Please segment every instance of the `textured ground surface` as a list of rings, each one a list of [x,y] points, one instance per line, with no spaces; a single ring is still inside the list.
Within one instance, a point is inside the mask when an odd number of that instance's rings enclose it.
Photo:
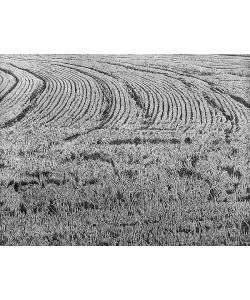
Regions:
[[[0,244],[6,245],[249,245],[250,241],[250,134],[250,56],[209,55],[119,55],[20,55],[16,56],[0,55]]]

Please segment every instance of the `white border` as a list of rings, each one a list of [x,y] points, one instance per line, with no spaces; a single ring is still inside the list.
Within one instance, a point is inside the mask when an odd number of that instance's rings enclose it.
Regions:
[[[248,1],[197,1],[157,1],[138,1],[134,0],[120,1],[79,1],[55,1],[49,0],[39,1],[9,1],[1,2],[0,23],[0,54],[38,53],[117,54],[154,54],[211,54],[215,53],[250,54],[249,30],[250,26]],[[248,284],[249,256],[247,247],[108,247],[0,247],[1,259],[0,267],[1,297],[5,299],[82,299],[85,295],[85,299],[243,299],[248,293]]]
[[[99,54],[178,54],[209,54],[218,53],[245,54],[250,53],[249,30],[250,26],[248,0],[233,1],[229,0],[217,0],[203,1],[197,0],[147,1],[129,0],[125,1],[105,0],[106,1],[96,0],[83,1],[77,0],[65,1],[53,0],[35,1],[27,0],[19,1],[8,0],[1,4],[0,27],[1,32],[0,39],[0,53],[13,54],[25,53],[30,54],[46,53],[60,54],[67,53],[86,54],[90,53]]]
[[[193,299],[197,300],[204,299],[244,299],[249,292],[248,283],[249,279],[247,275],[249,269],[248,250],[245,246],[240,250],[235,247],[5,247],[1,252],[1,295],[3,299],[109,299],[113,300],[122,299]]]

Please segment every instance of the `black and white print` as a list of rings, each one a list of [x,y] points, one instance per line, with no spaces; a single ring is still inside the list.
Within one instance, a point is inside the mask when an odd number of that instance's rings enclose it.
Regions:
[[[6,55],[0,56],[0,245],[103,245],[107,246],[182,245],[250,245],[250,91],[250,55],[69,55]]]

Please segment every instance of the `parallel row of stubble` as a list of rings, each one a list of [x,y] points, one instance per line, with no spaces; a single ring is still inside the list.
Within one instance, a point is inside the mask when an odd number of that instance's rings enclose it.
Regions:
[[[45,56],[2,56],[0,62],[0,128],[8,128],[18,123],[22,126],[33,124],[79,128],[84,132],[91,130],[106,128],[115,129],[145,129],[172,130],[183,132],[195,128],[208,130],[219,123],[227,123],[229,132],[239,131],[250,119],[250,104],[247,98],[249,94],[246,86],[250,73],[248,67],[249,59],[245,57],[209,56],[94,56],[86,55]]]

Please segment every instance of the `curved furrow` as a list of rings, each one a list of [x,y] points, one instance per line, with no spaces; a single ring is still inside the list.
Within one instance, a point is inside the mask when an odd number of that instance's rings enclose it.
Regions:
[[[235,111],[229,108],[233,108],[232,107],[226,99],[224,99],[222,95],[218,93],[211,93],[211,91],[209,91],[209,96],[208,93],[202,92],[203,97],[204,97],[206,102],[223,116],[225,122],[230,122],[231,124],[230,132],[231,130],[237,129],[237,125],[238,123],[237,118],[234,112]]]
[[[39,70],[36,70],[37,69],[33,66],[32,70],[42,78],[46,84],[45,83],[45,88],[37,100],[37,104],[33,110],[31,115],[26,118],[25,123],[28,124],[37,124],[41,125],[40,121],[41,121],[43,113],[45,109],[48,104],[53,98],[55,94],[59,92],[58,90],[58,86],[53,78],[52,79],[46,75],[42,72],[42,66],[40,66]]]
[[[119,82],[117,85],[117,80],[110,76],[111,77],[105,76],[107,77],[104,77],[107,84],[109,85],[111,93],[111,99],[113,99],[112,108],[109,118],[109,121],[106,120],[105,125],[105,127],[117,128],[121,128],[121,126],[125,125],[128,120],[130,116],[130,107],[128,103],[125,91],[119,86]]]
[[[168,78],[175,79],[175,80],[179,78],[179,75],[181,75],[181,73],[177,73],[172,71],[173,70],[163,69],[163,70],[158,68],[155,70],[157,68],[154,68],[146,66],[135,64],[133,64],[126,62],[126,64],[116,63],[112,62],[106,62],[105,60],[105,64],[114,65],[112,66],[117,66],[130,70],[142,72],[149,74],[158,75],[164,75],[168,77]],[[152,68],[153,70],[150,69]]]
[[[202,91],[208,89],[207,95],[210,96],[205,96],[206,100],[213,95],[218,100],[211,105],[216,109],[219,110],[224,117],[226,121],[230,121],[232,123],[231,130],[238,130],[240,126],[236,124],[242,123],[244,124],[249,123],[249,114],[248,109],[250,109],[250,104],[240,97],[236,96],[232,96],[219,87],[206,81],[201,79],[194,76],[189,76],[196,79],[197,84]],[[242,109],[236,108],[235,100],[241,105]],[[239,112],[241,109],[241,118],[237,117],[237,113],[233,111],[235,110]],[[242,121],[242,116],[244,116],[244,121]],[[227,100],[223,100],[226,96]]]
[[[226,119],[226,120],[231,121],[232,121],[232,115],[229,108],[228,103],[227,101],[223,101],[226,100],[220,95],[222,94],[216,93],[213,94],[216,99],[217,99],[218,105],[219,108],[222,113]]]
[[[42,118],[43,119],[42,123],[45,124],[46,121],[48,125],[49,120],[44,120],[44,117],[51,113],[52,118],[57,118],[57,113],[55,113],[55,109],[53,112],[53,110],[58,101],[58,96],[60,99],[60,88],[58,88],[59,84],[57,83],[58,79],[57,77],[55,81],[53,74],[48,74],[46,71],[46,66],[43,73],[44,78],[46,79],[47,85],[47,89],[49,88],[51,92],[52,87],[55,90],[50,93],[49,93],[48,89],[41,98],[40,96],[38,107],[37,105],[35,113],[40,116],[40,123]],[[92,101],[90,100],[95,100],[90,98],[89,104],[91,104],[91,106],[95,106],[96,102],[97,101]],[[89,90],[90,95],[93,91],[93,86],[94,88],[93,84]],[[62,108],[63,108],[62,104],[59,108],[59,113]],[[89,117],[87,118],[93,117],[93,112]],[[62,119],[64,124],[62,125],[65,125],[65,119]],[[82,113],[82,117],[86,112],[86,111]],[[66,101],[63,105],[67,105]],[[62,82],[62,81],[59,77],[59,81]],[[72,119],[67,121],[72,122]],[[58,78],[59,74],[57,74]],[[48,96],[50,96],[49,98],[48,100]],[[40,70],[41,72],[41,67]],[[60,76],[61,78],[61,73]],[[57,100],[54,99],[56,98]]]
[[[211,92],[209,84],[205,81],[203,80],[199,80],[191,83],[187,81],[187,79],[180,78],[179,80],[186,86],[191,89],[191,95],[188,91],[188,88],[186,94],[190,94],[190,99],[192,100],[196,100],[196,112],[198,112],[199,117],[195,118],[199,120],[199,123],[196,119],[197,124],[201,123],[200,122],[200,118],[205,121],[206,125],[204,125],[204,128],[208,126],[212,123],[214,118],[214,114],[211,109],[205,98],[210,97],[212,93]],[[197,108],[198,105],[198,110]]]
[[[136,73],[134,72],[135,73],[130,72],[129,74],[122,74],[122,79],[124,79],[124,75],[127,76],[125,84],[125,90],[126,88],[126,82],[129,82],[130,85],[137,86],[137,91],[133,93],[135,94],[133,98],[131,99],[135,99],[135,104],[136,102],[137,107],[143,111],[142,122],[144,128],[148,128],[152,125],[154,124],[155,120],[157,117],[157,112],[160,108],[159,98],[161,98],[161,97],[156,91],[155,87],[154,87],[150,89],[148,85],[148,81],[152,86],[152,82],[149,81],[149,78],[144,75],[139,71],[135,69]],[[128,71],[125,67],[126,73],[128,72]],[[121,77],[118,72],[119,79]],[[138,79],[140,79],[139,83],[138,84]],[[106,62],[105,62],[105,64],[110,64]],[[138,102],[138,99],[140,99],[140,102]],[[132,78],[135,77],[134,81]],[[130,89],[130,93],[131,95],[131,91]]]
[[[194,99],[193,99],[188,87],[186,86],[185,85],[185,89],[181,95],[185,100],[185,104],[184,113],[186,122],[185,123],[185,127],[187,127],[183,130],[187,130],[188,127],[193,126],[196,122],[197,109],[195,103]]]
[[[89,83],[90,89],[90,96],[89,103],[82,116],[83,118],[90,110],[90,114],[86,117],[89,119],[95,115],[96,115],[96,111],[95,107],[98,102],[100,102],[105,105],[102,105],[102,110],[100,111],[100,104],[99,107],[98,112],[100,112],[99,121],[94,127],[102,127],[107,119],[107,116],[111,109],[112,103],[112,96],[111,91],[109,87],[104,80],[101,79],[93,75],[93,74],[74,65],[69,64],[65,65],[64,64],[60,64],[61,67],[67,68],[74,71],[74,72],[78,72],[79,74],[88,78],[87,82]],[[102,96],[100,100],[100,98],[95,101],[95,97],[93,100],[93,96],[99,95],[100,97],[100,90]],[[94,94],[93,91],[98,91]]]
[[[195,118],[193,121],[193,123],[199,124],[199,128],[201,125],[201,119],[205,120],[205,123],[204,128],[208,127],[214,123],[216,119],[215,114],[214,107],[210,105],[210,104],[206,99],[210,97],[211,96],[209,93],[205,92],[206,88],[205,87],[201,89],[202,90],[196,88],[196,86],[192,84],[192,85],[188,84],[187,92],[186,93],[192,106],[192,112],[196,111],[195,112]]]
[[[150,118],[150,119],[147,124],[151,124],[153,126],[157,126],[161,122],[164,112],[164,100],[165,96],[164,91],[159,83],[162,79],[163,78],[159,78],[157,83],[156,81],[155,83],[155,79],[150,76],[149,78],[142,76],[147,84],[147,89],[149,89],[148,95],[149,94],[152,100],[148,99],[149,104],[146,118]],[[150,106],[151,102],[152,104],[150,108]]]
[[[109,127],[118,128],[126,124],[126,123],[130,117],[130,106],[128,102],[130,100],[126,96],[126,92],[124,88],[117,82],[117,78],[114,78],[112,75],[90,67],[85,66],[81,66],[74,64],[69,65],[88,73],[88,75],[94,78],[99,84],[102,90],[104,95],[107,102],[107,106],[103,114],[103,119],[99,127]]]
[[[58,120],[63,117],[63,122],[62,126],[65,127],[70,127],[72,124],[73,117],[79,109],[80,107],[81,109],[81,104],[88,105],[86,109],[87,111],[90,106],[91,102],[92,101],[86,101],[88,98],[91,99],[91,86],[88,87],[86,83],[87,82],[83,80],[83,77],[80,81],[79,77],[74,74],[71,74],[74,72],[68,72],[66,68],[58,68],[58,72],[60,73],[62,78],[64,78],[64,80],[69,80],[69,81],[71,85],[72,97],[73,97],[71,102],[68,101],[64,103],[64,104],[60,110],[56,115],[55,113],[55,119]]]
[[[71,118],[67,123],[66,121],[65,126],[69,126],[77,124],[83,125],[87,122],[91,122],[91,125],[95,127],[99,121],[102,112],[103,106],[102,104],[103,98],[102,92],[99,86],[91,77],[83,76],[78,76],[82,73],[76,72],[75,78],[79,78],[79,82],[81,85],[84,92],[77,95],[78,99],[78,105],[72,113]]]
[[[3,73],[0,69],[0,96],[6,92],[6,90],[10,89],[8,87],[8,86],[10,82],[9,78],[8,77],[7,78],[8,74],[5,74],[4,78],[1,73]]]
[[[193,85],[193,89],[194,87],[196,91],[195,93],[194,91],[191,98],[196,100],[198,105],[198,119],[202,125],[204,129],[210,127],[212,123],[214,118],[214,114],[211,111],[211,107],[214,109],[219,110],[220,112],[224,117],[226,121],[231,119],[229,111],[225,108],[224,109],[222,104],[221,104],[219,99],[217,99],[215,93],[211,92],[211,91],[206,84],[204,86],[200,81],[198,85]],[[215,98],[212,100],[210,99]]]
[[[188,105],[184,95],[183,96],[183,97],[181,96],[182,101],[176,101],[176,105],[174,107],[176,108],[177,106],[177,112],[175,120],[175,123],[179,120],[178,126],[180,124],[186,123],[186,117],[183,121],[182,114],[183,116],[183,112],[186,116],[186,109],[187,105]],[[114,65],[118,65],[121,67],[132,69],[134,72],[135,70],[140,71],[147,72],[147,70],[143,70],[139,68],[137,68],[137,65],[133,66],[131,66],[120,64],[115,64]],[[156,72],[154,71],[156,70],[150,72],[150,73],[154,74],[158,74],[165,75],[166,77],[166,72]],[[177,81],[177,76],[171,76],[170,79],[173,80],[174,78],[175,82],[175,85],[178,86]],[[176,92],[177,90],[179,94],[183,94],[182,91],[181,93],[177,87]],[[112,62],[111,65],[113,65],[113,64]],[[170,77],[168,76],[167,76],[168,78]],[[184,105],[184,109],[183,107]]]
[[[56,92],[50,102],[46,107],[46,112],[44,108],[42,117],[40,120],[44,125],[44,123],[52,125],[51,124],[51,123],[54,119],[64,102],[68,101],[70,97],[68,91],[70,91],[70,87],[68,81],[64,81],[51,67],[50,72],[47,72],[48,76],[49,74],[50,81],[53,76],[54,81],[57,86],[57,88]]]
[[[77,106],[75,102],[76,101],[77,91],[77,87],[75,84],[76,81],[74,76],[70,81],[70,77],[72,77],[72,70],[68,73],[70,74],[65,74],[65,67],[64,70],[60,69],[61,78],[65,80],[69,80],[69,81],[71,85],[72,96],[70,101],[68,100],[63,106],[60,110],[60,112],[55,112],[55,117],[57,120],[62,119],[63,125],[61,126],[69,126],[68,124],[73,122],[72,117],[68,116],[71,114],[75,111]],[[96,108],[97,102],[96,98],[92,99],[92,95],[94,91],[93,87],[89,86],[89,91],[90,97],[86,99],[82,98],[82,96],[80,96],[82,91],[80,89],[80,95],[78,90],[78,94],[80,102],[84,103],[85,102],[86,107],[84,110],[84,114],[88,114],[88,111],[91,107],[92,113],[91,111],[91,116],[87,116],[87,120],[88,119],[96,114]],[[82,86],[82,82],[80,81],[79,80],[80,86]]]
[[[1,117],[2,121],[3,119],[3,123],[1,124],[1,128],[6,128],[10,127],[19,122],[32,110],[33,106],[33,105],[29,103],[29,99],[24,103],[22,105],[21,101],[19,101],[16,99],[15,103],[14,101],[7,107],[5,107],[5,111]]]
[[[44,66],[42,69],[40,65],[39,72],[39,76],[41,76],[46,82],[46,88],[42,94],[40,96],[37,102],[38,102],[33,112],[33,116],[32,117],[29,121],[35,120],[33,119],[36,118],[40,125],[50,124],[49,123],[50,118],[53,118],[53,111],[56,109],[54,108],[60,106],[60,101],[63,96],[65,89],[64,83],[61,79],[56,77],[57,76],[53,76],[53,72]]]
[[[189,85],[186,85],[186,82],[181,79],[176,79],[175,82],[175,86],[177,87],[176,91],[180,94],[183,101],[181,102],[184,104],[184,108],[182,108],[182,110],[183,114],[182,113],[181,119],[183,119],[183,115],[184,117],[185,121],[183,126],[187,126],[189,124],[195,123],[199,124],[200,123],[205,122],[204,127],[204,128],[208,126],[212,123],[211,110],[207,105],[205,101],[203,101],[202,97],[198,88],[195,85],[198,95],[193,92],[190,96],[189,89]],[[196,118],[194,120],[193,117],[194,112],[193,114],[194,109],[196,114]],[[203,84],[202,89],[205,88]],[[189,116],[188,118],[188,113],[187,111],[189,111]],[[194,103],[194,100],[196,100],[196,103]],[[196,122],[198,118],[199,122]],[[198,115],[200,117],[197,117],[197,113]],[[187,109],[188,106],[188,110]]]
[[[120,80],[116,78],[113,82],[114,86],[116,87],[116,91],[117,95],[121,101],[120,102],[121,107],[122,111],[120,114],[120,118],[117,122],[116,127],[119,128],[119,124],[124,127],[131,127],[129,126],[135,123],[137,107],[127,92],[126,88],[121,84]]]
[[[100,116],[105,108],[105,103],[103,103],[103,94],[101,90],[97,81],[92,76],[85,72],[74,67],[61,65],[59,66],[69,71],[69,75],[73,73],[76,78],[79,78],[79,81],[84,84],[86,96],[83,101],[80,102],[79,107],[80,109],[75,118],[74,123],[79,121],[84,122],[91,120],[100,120]],[[74,122],[72,120],[70,123]]]
[[[205,130],[211,126],[216,120],[219,114],[220,118],[223,116],[223,112],[218,108],[218,104],[216,104],[216,99],[214,95],[208,90],[204,87],[204,89],[198,89],[196,93],[194,93],[194,98],[196,99],[198,106],[198,119],[201,127]]]
[[[186,109],[187,104],[186,103],[185,95],[176,87],[176,84],[174,84],[170,81],[167,81],[165,78],[164,82],[164,86],[163,84],[166,94],[168,95],[168,99],[172,100],[170,113],[171,113],[170,123],[170,127],[175,127],[183,125],[183,119],[182,116],[184,115],[183,110],[185,111],[185,109],[183,109],[183,105]],[[185,118],[184,123],[187,123],[187,118],[186,120]]]
[[[229,94],[226,94],[223,96],[227,98],[229,102],[233,104],[237,112],[239,112],[239,114],[238,119],[240,120],[239,123],[243,125],[250,124],[250,104],[248,103],[243,99],[241,97]],[[241,126],[240,124],[239,128]]]
[[[202,91],[198,90],[194,97],[197,101],[198,107],[198,115],[199,115],[198,119],[200,124],[198,125],[200,126],[205,130],[210,125],[209,118],[210,115],[208,107],[205,102],[204,99]]]
[[[91,67],[91,70],[97,72],[95,76],[97,76],[100,83],[100,74],[102,75],[102,79],[105,79],[106,84],[109,88],[109,91],[111,99],[111,105],[109,113],[106,110],[107,116],[103,121],[103,123],[101,126],[116,128],[126,127],[129,123],[129,118],[133,118],[131,108],[131,102],[127,94],[125,88],[118,82],[117,78],[108,73],[104,74],[99,70],[93,70]],[[103,80],[101,84],[103,87]]]
[[[12,75],[5,72],[1,70],[1,67],[0,70],[0,104],[1,102],[1,101],[5,96],[8,93],[13,89],[15,88],[15,84],[16,85],[18,80]]]
[[[51,113],[51,109],[55,104],[55,99],[58,99],[58,95],[60,92],[60,86],[54,78],[51,78],[43,74],[43,78],[45,79],[47,88],[45,92],[40,96],[38,104],[34,110],[33,112],[33,116],[28,120],[27,121],[31,122],[35,120],[41,125],[45,124],[47,120],[46,117]]]
[[[33,112],[33,116],[27,121],[38,123],[41,125],[50,125],[48,121],[51,119],[53,120],[54,116],[55,106],[58,110],[62,104],[60,100],[64,98],[64,93],[66,89],[62,80],[56,76],[54,76],[54,72],[49,69],[45,64],[39,66],[39,69],[33,66],[34,71],[45,80],[46,84],[46,88],[37,101],[37,105]]]
[[[17,74],[18,76],[15,75],[16,79],[16,83],[14,87],[6,92],[2,98],[1,99],[1,113],[4,113],[4,107],[10,105],[11,100],[12,101],[14,102],[17,97],[21,94],[26,87],[25,88],[25,84],[24,77]],[[6,69],[6,71],[10,72],[10,71]]]
[[[173,86],[172,85],[172,90],[174,90],[174,96],[178,95],[178,99],[176,102],[176,96],[175,99],[175,103],[174,108],[178,107],[179,111],[175,118],[174,123],[178,126],[179,130],[184,127],[188,127],[193,124],[196,124],[198,119],[197,115],[201,116],[201,105],[200,100],[195,97],[194,98],[194,94],[190,95],[190,93],[186,86],[181,83],[180,82],[175,80]]]
[[[250,122],[250,110],[246,108],[243,104],[233,101],[232,102],[232,98],[229,95],[225,94],[221,94],[220,97],[224,100],[225,106],[227,106],[229,111],[233,118],[234,124],[236,128],[236,132],[242,125],[244,125]]]
[[[7,56],[0,62],[0,128],[8,127],[18,122],[23,126],[31,124],[65,127],[74,127],[85,131],[104,128],[117,129],[125,128],[134,129],[165,130],[174,128],[179,132],[184,132],[192,128],[208,130],[221,122],[228,124],[231,132],[237,132],[242,127],[250,123],[250,102],[248,98],[250,88],[246,85],[250,74],[247,60],[221,56],[194,56],[190,55],[180,56],[172,56],[156,55],[147,56],[139,55],[135,56],[127,55],[119,56],[71,55],[65,56],[55,55],[45,56],[41,55],[33,56],[13,56]]]
[[[2,72],[3,78],[3,85],[1,85],[0,100],[0,104],[8,93],[12,92],[14,90],[18,83],[19,79],[15,74],[8,69],[2,68],[2,66],[1,64],[0,71]],[[9,83],[11,82],[11,84],[9,87]]]
[[[184,92],[179,88],[175,84],[171,86],[170,83],[164,75],[162,83],[165,93],[161,92],[167,99],[171,99],[170,94],[172,95],[173,100],[175,103],[175,105],[172,104],[172,114],[174,111],[174,107],[175,109],[177,105],[178,108],[180,108],[178,113],[176,114],[175,125],[178,126],[183,126],[190,122],[190,116],[188,115],[189,111],[187,108],[189,108],[187,98]],[[164,116],[164,108],[159,116],[158,114],[158,120],[155,120],[156,123],[161,123]],[[159,80],[157,84],[156,86],[160,87],[159,86]],[[158,90],[162,90],[159,87]],[[163,109],[164,107],[164,101],[163,103]],[[154,83],[155,79],[154,80],[152,79]],[[173,115],[172,118],[173,120]]]
[[[6,95],[1,104],[1,109],[2,109],[0,117],[1,119],[1,127],[4,128],[9,127],[22,120],[26,115],[26,114],[32,110],[33,106],[32,102],[41,88],[41,82],[35,77],[30,73],[22,69],[17,66],[12,65],[8,67],[15,70],[15,74],[18,74],[19,81],[13,90]]]
[[[39,97],[44,91],[46,87],[46,83],[44,79],[36,74],[32,71],[26,68],[22,68],[19,66],[18,66],[11,64],[13,66],[27,73],[34,78],[38,79],[36,88],[34,89],[29,98],[29,105],[15,118],[9,122],[9,126],[10,125],[13,123],[20,122],[22,119],[22,123],[24,122],[24,118],[25,120],[28,116],[28,113],[33,110],[37,103],[37,101]]]
[[[179,103],[177,103],[177,106],[181,104],[182,105],[184,106],[184,110],[183,108],[180,109],[179,107],[178,111],[181,115],[183,110],[186,115],[186,108],[188,104],[185,100],[185,96],[184,98],[181,99],[185,101],[183,103],[183,101]],[[150,104],[147,109],[148,113],[149,113],[151,108],[156,108],[154,107],[158,105],[157,104],[153,104],[153,106],[152,104],[150,108]],[[180,119],[182,119],[182,114],[181,116],[180,114],[179,119],[181,123],[185,123],[186,121],[186,117],[184,121]],[[149,87],[145,88],[147,91],[148,94],[148,88]],[[136,68],[133,69],[136,70]],[[143,78],[144,80],[145,80],[145,78]],[[154,97],[153,97],[154,99],[156,98]],[[161,75],[163,74],[162,72]],[[147,79],[146,77],[146,81]],[[159,108],[159,105],[158,106]],[[178,117],[177,118],[178,120]]]
[[[178,102],[180,102],[181,106],[181,113],[180,117],[179,117],[181,121],[180,124],[176,119],[176,124],[180,126],[178,127],[188,126],[189,124],[194,122],[193,115],[194,117],[193,106],[193,101],[192,97],[190,102],[188,95],[189,97],[189,95],[187,87],[178,81],[172,79],[172,89],[174,92],[175,98],[178,97]],[[191,105],[190,103],[191,101]]]
[[[158,80],[152,78],[151,81],[151,87],[153,86],[155,97],[154,96],[152,97],[156,99],[157,104],[157,108],[155,116],[152,119],[153,124],[158,127],[159,125],[162,129],[162,122],[164,118],[165,112],[167,110],[168,104],[166,100],[169,98],[167,93],[165,93],[163,86],[163,78],[160,77]]]
[[[24,74],[20,80],[20,82],[19,80],[20,85],[17,85],[16,89],[11,93],[10,93],[6,96],[2,102],[2,107],[4,112],[4,109],[8,114],[10,109],[14,109],[13,108],[17,103],[19,106],[21,100],[28,94],[32,87],[30,86],[33,85],[32,81],[30,81],[29,77]]]
[[[170,106],[169,103],[166,103],[165,99],[171,99],[171,96],[168,95],[170,89],[166,89],[163,84],[158,84],[163,82],[163,78],[152,78],[152,75],[150,73],[150,77],[146,77],[146,75],[132,73],[133,75],[132,77],[130,73],[126,79],[126,81],[131,85],[138,88],[134,92],[140,100],[140,102],[143,103],[144,115],[143,120],[148,124],[148,128],[150,128],[150,125],[155,126],[161,123],[164,116],[164,112],[166,105]],[[145,91],[145,96],[142,96],[140,92]],[[140,86],[138,83],[138,78],[140,78]],[[173,111],[173,104],[171,109]],[[167,112],[169,114],[169,108]],[[139,98],[138,94],[141,96]]]
[[[26,74],[23,74],[19,81],[19,83],[16,87],[12,92],[7,94],[3,100],[1,104],[3,111],[5,110],[8,114],[8,110],[14,106],[16,104],[20,104],[20,99],[23,99],[26,94],[28,94],[32,87],[30,86],[34,84]]]
[[[139,77],[141,79],[140,84],[137,86],[140,86],[140,89],[146,91],[146,99],[144,99],[144,109],[145,107],[142,123],[148,128],[153,125],[157,116],[157,114],[159,110],[160,103],[159,96],[160,98],[159,93],[158,94],[154,85],[151,80],[150,81],[147,77],[140,75],[142,74],[136,74],[136,78],[135,81],[137,81]]]
[[[125,78],[124,86],[127,87],[129,86],[128,94],[129,94],[131,98],[134,102],[135,106],[137,122],[142,126],[145,127],[146,124],[148,124],[148,114],[149,106],[148,99],[150,98],[149,93],[147,87],[144,86],[143,80],[138,80],[138,76],[134,74],[129,75],[131,76],[123,76],[124,80]]]
[[[158,85],[153,82],[146,77],[141,75],[140,73],[132,73],[122,77],[121,81],[133,101],[134,99],[135,108],[133,108],[137,110],[137,121],[141,112],[141,123],[147,127],[154,124],[158,114],[160,110],[160,105],[163,101],[163,97],[161,93],[160,94],[161,89]]]
[[[210,126],[209,125],[210,121],[209,123],[206,118],[211,116],[211,112],[207,113],[209,110],[202,100],[200,100],[199,102],[198,100],[199,111],[201,119],[204,121],[206,120],[204,127]],[[223,116],[224,116],[225,120],[231,120],[230,114],[228,110],[221,104],[219,99],[217,99],[217,109],[219,109]],[[196,87],[201,90],[206,89],[210,86],[208,82],[196,77],[192,76],[192,77],[196,79]],[[120,64],[114,63],[115,65],[119,65],[119,66],[128,68],[134,70],[142,70],[143,72],[147,72],[147,70],[143,69],[146,66],[137,65],[133,66],[128,64],[124,65],[125,64]],[[152,71],[150,71],[150,73],[155,73]],[[182,73],[178,73],[179,76]],[[211,88],[209,92],[210,94],[211,92]],[[200,94],[200,98],[202,99],[202,97]],[[170,72],[174,73],[172,70]],[[164,68],[165,72],[166,68]],[[157,74],[160,72],[156,72]],[[178,109],[176,110],[179,110],[179,106]],[[159,73],[162,74],[162,73],[163,72]],[[178,107],[178,102],[177,105]]]
[[[72,104],[73,99],[74,101],[75,95],[74,91],[75,89],[74,82],[73,82],[68,78],[62,75],[57,69],[51,68],[54,77],[56,77],[58,82],[59,82],[61,92],[58,96],[58,100],[53,107],[53,109],[51,109],[51,113],[48,122],[50,125],[54,125],[54,124],[58,125],[62,125],[65,120],[66,116],[65,115],[67,111],[64,109]],[[62,116],[62,110],[63,112],[63,116],[64,120],[61,120]]]
[[[165,123],[168,124],[169,128],[173,128],[174,121],[176,117],[174,114],[173,115],[176,99],[176,97],[174,97],[174,93],[172,91],[172,87],[169,82],[164,81],[163,85],[163,89],[164,89],[167,96],[166,95],[167,104],[166,117],[165,115],[166,120]]]
[[[111,98],[113,99],[113,103],[114,103],[112,106],[113,110],[110,114],[109,121],[106,120],[105,125],[105,127],[117,128],[118,130],[122,126],[126,124],[130,116],[131,108],[127,101],[126,92],[118,85],[117,84],[114,79],[108,78],[108,82],[106,79],[106,81],[110,87],[111,93]]]
[[[237,131],[238,131],[240,124],[245,118],[244,113],[242,113],[240,107],[236,104],[238,103],[233,103],[229,100],[231,100],[227,95],[221,94],[220,96],[223,100],[223,101],[226,105],[228,108],[229,113],[231,117],[232,129],[234,132]]]

